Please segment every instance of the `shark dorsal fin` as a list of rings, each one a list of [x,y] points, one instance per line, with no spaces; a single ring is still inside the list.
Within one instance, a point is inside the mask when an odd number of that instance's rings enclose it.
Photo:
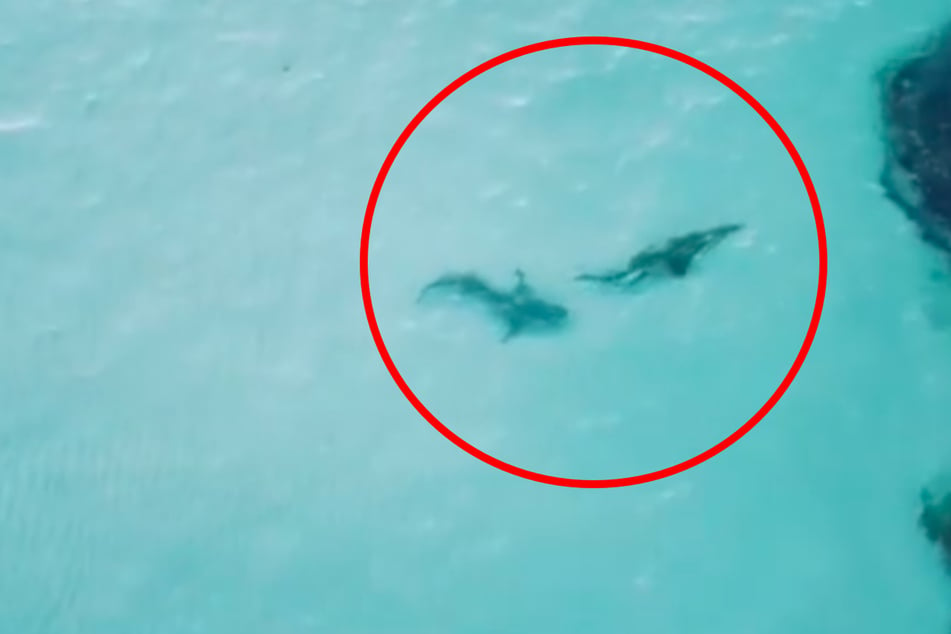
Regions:
[[[678,277],[682,277],[686,275],[690,267],[693,255],[681,253],[674,253],[667,260],[667,264],[668,268],[672,274]]]

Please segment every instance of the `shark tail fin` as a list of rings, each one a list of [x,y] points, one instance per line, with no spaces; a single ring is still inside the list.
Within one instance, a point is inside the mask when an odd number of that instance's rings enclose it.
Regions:
[[[428,294],[430,290],[434,287],[434,283],[430,283],[422,288],[419,292],[417,296],[416,303],[418,304],[422,302]]]

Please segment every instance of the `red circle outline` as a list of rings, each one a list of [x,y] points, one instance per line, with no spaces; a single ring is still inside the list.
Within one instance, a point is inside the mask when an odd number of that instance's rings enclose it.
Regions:
[[[827,276],[827,249],[824,223],[817,194],[804,162],[784,130],[760,103],[729,77],[700,61],[673,49],[642,41],[616,37],[581,36],[542,41],[509,51],[483,63],[457,78],[428,102],[405,128],[387,155],[372,188],[363,224],[360,248],[360,278],[363,301],[369,327],[380,356],[400,390],[417,411],[439,432],[458,447],[482,461],[507,473],[544,484],[580,488],[599,488],[622,487],[654,481],[685,471],[717,455],[733,444],[758,424],[783,396],[803,364],[817,332],[825,297]],[[718,444],[694,457],[669,467],[637,476],[605,479],[580,479],[546,475],[521,468],[502,461],[469,444],[446,427],[417,398],[398,371],[384,344],[373,309],[369,285],[368,266],[369,239],[372,219],[383,184],[394,161],[408,139],[424,119],[445,99],[463,85],[485,72],[508,61],[540,51],[579,45],[619,46],[652,52],[677,60],[705,73],[729,88],[755,110],[779,138],[797,167],[809,197],[815,219],[819,251],[819,277],[815,304],[808,331],[798,354],[782,382],[766,403],[742,426]]]

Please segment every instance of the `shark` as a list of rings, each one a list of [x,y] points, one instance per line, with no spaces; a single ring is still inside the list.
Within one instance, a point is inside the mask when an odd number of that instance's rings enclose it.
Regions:
[[[633,288],[649,278],[683,278],[690,272],[696,260],[699,256],[715,247],[728,237],[744,228],[742,224],[725,224],[710,229],[692,232],[669,239],[664,244],[651,246],[634,255],[623,268],[599,273],[584,273],[576,276],[575,280],[628,289]]]
[[[517,336],[529,333],[551,332],[564,328],[569,320],[569,311],[564,306],[541,298],[532,286],[527,283],[525,273],[518,268],[515,272],[516,283],[511,290],[501,290],[492,286],[480,276],[471,272],[445,274],[421,289],[417,302],[421,302],[435,293],[470,302],[482,307],[503,324],[504,330],[501,341],[506,342]]]

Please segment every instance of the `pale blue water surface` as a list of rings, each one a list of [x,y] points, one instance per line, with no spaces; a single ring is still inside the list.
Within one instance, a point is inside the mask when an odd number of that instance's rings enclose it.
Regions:
[[[881,155],[874,76],[878,67],[951,17],[940,0],[417,1],[160,2],[156,0],[2,1],[0,13],[0,633],[557,633],[756,634],[944,632],[951,623],[950,584],[915,523],[918,487],[951,462],[947,411],[951,404],[951,290],[928,280],[938,261],[875,185]],[[698,57],[734,78],[770,110],[796,144],[815,181],[828,229],[829,281],[826,309],[811,355],[782,403],[735,447],[685,474],[634,488],[592,491],[544,486],[496,471],[450,445],[417,414],[392,382],[370,338],[359,292],[358,246],[366,199],[386,152],[415,113],[450,80],[498,53],[536,41],[576,34],[646,39]],[[511,62],[459,90],[425,121],[397,160],[379,202],[371,237],[370,280],[381,331],[402,374],[431,410],[467,440],[518,466],[570,477],[603,478],[638,474],[679,462],[714,444],[751,416],[779,384],[805,335],[819,274],[815,228],[802,183],[774,134],[738,97],[697,71],[643,52],[591,47],[550,51]],[[498,331],[477,313],[416,306],[418,288],[448,270],[476,270],[503,286],[521,266],[544,294],[572,308],[574,321],[566,332],[499,343]],[[621,263],[639,248],[678,233],[738,220],[750,228],[704,259],[695,276],[630,297],[593,292],[570,282],[577,272]]]

